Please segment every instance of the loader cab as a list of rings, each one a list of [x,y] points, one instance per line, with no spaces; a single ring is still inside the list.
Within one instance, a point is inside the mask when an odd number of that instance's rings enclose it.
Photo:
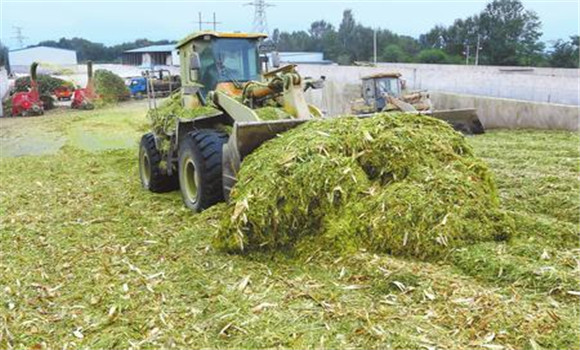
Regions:
[[[218,90],[225,90],[235,95],[240,94],[244,83],[253,80],[260,80],[261,73],[260,68],[260,60],[258,48],[260,42],[267,35],[258,33],[228,33],[211,31],[195,33],[187,37],[177,45],[180,56],[183,91],[184,95],[190,94],[195,90],[205,97],[209,91]]]
[[[400,73],[380,73],[375,75],[367,76],[362,78],[362,94],[366,105],[374,105],[376,110],[382,110],[385,106],[387,102],[385,96],[401,97],[403,88]]]

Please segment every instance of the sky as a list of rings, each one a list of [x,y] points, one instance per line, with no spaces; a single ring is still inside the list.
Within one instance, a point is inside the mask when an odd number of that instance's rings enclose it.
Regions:
[[[252,6],[243,6],[250,1],[222,0],[205,1],[187,0],[120,0],[0,0],[0,40],[11,49],[20,47],[15,39],[15,26],[22,27],[22,34],[26,37],[24,45],[31,45],[43,40],[57,40],[62,37],[80,37],[110,45],[131,41],[141,38],[178,40],[199,28],[198,13],[202,11],[203,21],[211,21],[214,11],[218,22],[217,29],[225,31],[252,31],[254,12]],[[271,32],[275,27],[283,31],[307,30],[311,22],[322,19],[338,26],[344,9],[352,8],[356,21],[368,26],[388,29],[398,34],[409,35],[416,38],[438,24],[449,25],[457,18],[463,18],[480,12],[488,1],[482,0],[409,0],[319,1],[295,0],[268,0],[273,6],[267,8],[268,26]],[[542,21],[543,41],[548,42],[561,38],[566,38],[579,32],[579,0],[522,0],[525,8],[536,12]],[[205,24],[203,29],[211,29],[211,25]]]

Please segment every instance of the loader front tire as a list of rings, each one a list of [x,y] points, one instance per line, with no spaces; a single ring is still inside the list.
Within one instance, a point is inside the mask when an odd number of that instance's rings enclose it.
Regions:
[[[222,149],[228,138],[228,134],[209,129],[202,129],[191,132],[181,141],[178,154],[178,163],[179,183],[184,203],[186,206],[196,212],[200,212],[223,200],[222,169]]]
[[[156,193],[170,192],[179,188],[178,178],[177,178],[176,174],[168,175],[165,170],[161,168],[160,164],[162,159],[162,156],[156,145],[154,133],[146,133],[141,139],[139,151],[139,171],[141,183],[144,188]]]

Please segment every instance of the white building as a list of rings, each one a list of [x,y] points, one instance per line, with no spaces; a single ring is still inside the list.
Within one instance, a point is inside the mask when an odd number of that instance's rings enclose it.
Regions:
[[[77,65],[77,55],[75,51],[71,50],[42,46],[33,47],[13,50],[9,51],[9,60],[11,71],[18,73],[24,73],[28,72],[30,65],[35,62],[43,63],[49,65],[53,65],[62,67],[73,66]]]
[[[175,44],[168,44],[166,45],[154,45],[125,51],[123,54],[122,59],[123,64],[128,65],[133,65],[151,68],[155,66],[179,66],[179,58],[178,51],[175,47]]]

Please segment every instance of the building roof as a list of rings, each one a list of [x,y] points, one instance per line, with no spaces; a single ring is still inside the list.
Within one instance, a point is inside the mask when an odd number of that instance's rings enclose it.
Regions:
[[[364,80],[370,79],[385,78],[397,78],[401,77],[401,73],[397,72],[380,72],[382,73],[378,73],[362,77],[361,79]]]
[[[41,48],[56,50],[66,51],[77,52],[74,50],[66,49],[48,46],[33,46],[29,47],[23,48],[9,50],[9,52],[16,52],[21,51],[34,49]]]
[[[177,43],[176,48],[180,48],[182,46],[197,38],[208,35],[210,36],[222,38],[244,38],[253,39],[266,38],[268,35],[261,33],[254,33],[232,32],[227,32],[205,31],[199,31],[201,32],[196,32],[189,35]]]
[[[124,51],[124,53],[142,53],[161,52],[171,52],[175,50],[176,48],[174,44],[168,44],[166,45],[153,45],[140,48]]]

